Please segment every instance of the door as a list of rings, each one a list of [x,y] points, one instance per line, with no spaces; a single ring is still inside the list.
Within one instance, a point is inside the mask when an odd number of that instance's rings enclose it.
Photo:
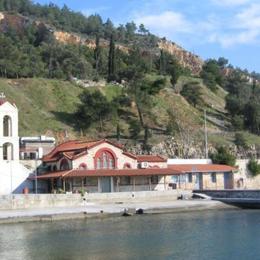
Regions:
[[[224,175],[224,189],[233,189],[233,174],[230,172],[225,172]]]
[[[202,190],[203,188],[203,174],[201,173],[196,173],[195,176],[195,189],[198,190]]]
[[[101,192],[104,193],[110,193],[111,191],[111,178],[109,177],[102,177],[101,180]]]

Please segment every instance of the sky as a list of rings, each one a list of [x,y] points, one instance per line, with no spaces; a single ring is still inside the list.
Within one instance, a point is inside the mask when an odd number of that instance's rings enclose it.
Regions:
[[[119,0],[52,0],[51,2],[61,6],[65,4],[72,10],[79,11],[88,16],[88,15],[97,13],[101,15],[105,22],[108,17],[113,21],[114,25],[124,24],[127,22],[133,21],[138,25],[142,23],[149,29],[151,33],[164,37],[180,45],[186,49],[199,55],[204,59],[223,57],[227,58],[232,65],[251,71],[260,72],[260,0]],[[43,4],[49,3],[49,0],[37,0],[33,1]]]

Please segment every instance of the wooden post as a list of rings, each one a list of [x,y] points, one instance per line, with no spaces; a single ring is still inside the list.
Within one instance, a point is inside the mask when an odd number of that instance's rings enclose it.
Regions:
[[[65,193],[66,191],[66,186],[65,179],[63,179],[63,189]]]
[[[133,191],[135,191],[135,177],[133,177]]]
[[[149,178],[149,190],[151,191],[152,190],[151,183],[151,176],[147,178]]]

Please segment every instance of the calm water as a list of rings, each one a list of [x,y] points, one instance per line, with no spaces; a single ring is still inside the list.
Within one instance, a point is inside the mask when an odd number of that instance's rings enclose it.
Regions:
[[[0,259],[69,259],[186,259],[260,259],[260,211],[216,211],[192,213],[176,214],[145,215],[125,218],[109,218],[101,220],[78,220],[47,223],[31,223],[0,226]]]

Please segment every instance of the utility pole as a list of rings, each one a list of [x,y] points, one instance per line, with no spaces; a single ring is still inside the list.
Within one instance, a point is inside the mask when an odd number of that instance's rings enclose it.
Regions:
[[[205,158],[208,159],[208,141],[207,126],[207,118],[206,109],[204,109],[204,125],[205,141]]]
[[[38,178],[37,173],[37,156],[38,156],[36,152],[35,163],[35,194],[38,194],[38,181],[37,176]]]

